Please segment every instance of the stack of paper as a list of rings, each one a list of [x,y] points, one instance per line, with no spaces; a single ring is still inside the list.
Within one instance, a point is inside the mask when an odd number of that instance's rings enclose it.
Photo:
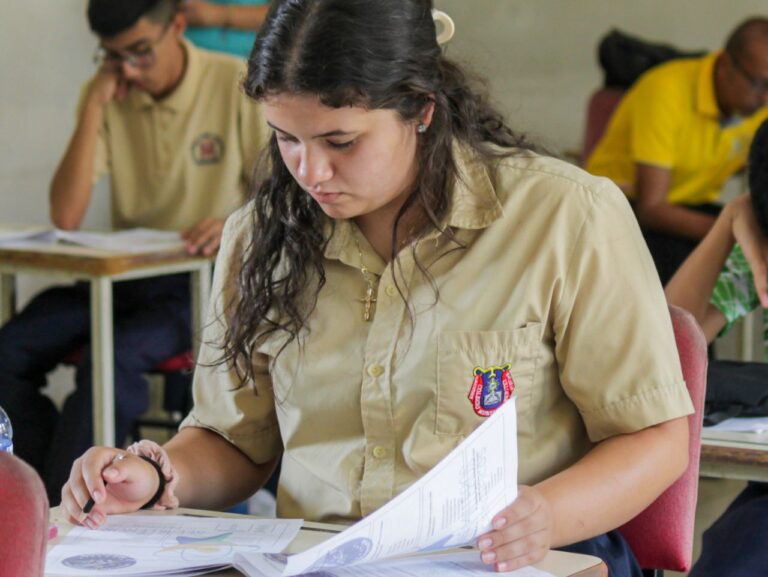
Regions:
[[[38,227],[15,227],[3,226],[0,230],[0,246],[11,248],[32,248],[59,243],[64,243],[83,246],[111,253],[127,253],[131,254],[165,252],[180,252],[184,250],[184,244],[178,232],[139,228],[111,232],[99,233],[80,231],[68,231]]]
[[[757,433],[763,433],[768,431],[768,417],[737,417],[723,420],[715,425],[704,428],[707,430]]]
[[[448,553],[418,557],[403,558],[350,567],[340,567],[330,570],[326,569],[313,573],[308,573],[307,577],[315,576],[320,577],[489,577],[501,575],[508,577],[555,577],[532,566],[501,574],[496,573],[492,566],[483,564],[477,551],[469,551],[460,553]],[[279,570],[280,564],[279,559],[267,557],[258,569],[249,564],[243,564],[239,555],[234,566],[250,577],[266,577]]]
[[[492,518],[513,502],[517,495],[517,458],[515,396],[497,411],[429,472],[396,498],[354,525],[304,552],[288,556],[269,554],[281,551],[296,534],[301,521],[245,520],[241,526],[229,519],[212,519],[159,516],[138,516],[110,517],[105,530],[92,531],[78,527],[49,552],[47,570],[51,576],[82,575],[124,576],[181,575],[231,564],[250,577],[283,577],[313,573],[327,577],[407,575],[452,577],[488,574],[493,569],[481,563],[479,553],[474,551],[451,556],[401,557],[416,553],[421,554],[472,544],[478,536],[490,530]],[[547,573],[530,568],[510,574],[520,577],[543,576]]]
[[[260,554],[280,552],[294,539],[302,524],[302,520],[243,519],[179,516],[132,515],[110,516],[105,526],[98,531],[76,526],[48,552],[46,560],[46,576],[80,576],[84,575],[149,577],[163,575],[185,576],[202,574],[213,570],[231,566],[236,553]]]

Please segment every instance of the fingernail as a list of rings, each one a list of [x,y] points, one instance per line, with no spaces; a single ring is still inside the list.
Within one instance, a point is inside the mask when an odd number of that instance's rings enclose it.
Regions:
[[[492,544],[492,540],[490,539],[484,539],[480,541],[478,545],[481,550],[484,550],[490,548]]]
[[[100,513],[92,513],[91,518],[97,525],[101,525],[106,520],[104,515]]]
[[[96,489],[93,493],[93,498],[95,503],[101,502],[103,499],[103,495],[101,491]]]
[[[494,563],[497,557],[495,552],[491,551],[486,552],[482,553],[481,558],[484,564],[490,564]]]
[[[508,571],[508,567],[509,567],[507,562],[502,562],[497,565],[498,572],[504,572]]]
[[[506,518],[502,517],[493,521],[493,527],[498,530],[499,529],[503,528],[507,523],[507,522]]]

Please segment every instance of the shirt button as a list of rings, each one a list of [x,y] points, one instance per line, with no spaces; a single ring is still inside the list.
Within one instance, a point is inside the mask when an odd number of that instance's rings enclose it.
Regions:
[[[378,459],[382,459],[386,457],[387,455],[387,450],[385,447],[381,446],[376,446],[373,450],[373,456]]]
[[[388,296],[393,297],[397,295],[397,289],[394,285],[390,285],[386,287],[385,291]]]
[[[368,374],[372,377],[376,378],[382,375],[384,371],[384,369],[381,365],[377,364],[373,364],[368,367]]]

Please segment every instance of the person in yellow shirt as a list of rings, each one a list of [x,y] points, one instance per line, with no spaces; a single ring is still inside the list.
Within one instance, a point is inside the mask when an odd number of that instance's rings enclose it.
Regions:
[[[625,95],[586,165],[587,170],[596,175],[607,176],[620,186],[631,200],[663,283],[667,281],[713,224],[719,209],[715,204],[725,181],[743,167],[753,134],[768,114],[768,18],[752,18],[739,25],[730,35],[723,50],[701,58],[675,60],[654,68],[642,76]]]
[[[51,184],[50,205],[52,222],[61,229],[79,229],[91,201],[94,183],[106,173],[110,179],[113,228],[147,227],[182,232],[190,253],[212,254],[218,247],[225,218],[242,203],[250,171],[261,141],[259,109],[239,88],[245,65],[234,57],[200,51],[181,38],[186,24],[175,0],[91,0],[88,5],[88,23],[99,38],[96,60],[99,70],[83,89],[76,128]],[[56,505],[74,459],[92,443],[89,284],[80,283],[45,290],[0,329],[0,404],[6,408],[16,429],[17,454],[32,464],[46,480],[50,502]],[[134,419],[146,409],[149,400],[145,373],[161,361],[190,348],[190,299],[189,274],[176,275],[116,283],[114,293],[115,331],[116,442],[122,443]],[[66,400],[60,416],[50,399],[39,391],[46,385],[46,375],[65,357],[80,348],[85,351],[76,367],[76,390]]]
[[[276,0],[257,39],[244,86],[260,104],[273,134],[249,203],[228,220],[218,258],[209,323],[195,378],[195,406],[178,435],[163,448],[144,440],[126,450],[94,447],[76,462],[62,494],[64,511],[78,522],[90,497],[96,504],[81,522],[94,528],[110,514],[177,504],[216,509],[246,497],[264,482],[282,455],[278,516],[350,523],[380,508],[430,470],[514,394],[517,406],[520,497],[493,517],[494,530],[477,538],[483,561],[503,572],[539,561],[554,546],[601,555],[614,575],[639,576],[637,564],[616,528],[642,510],[683,471],[687,462],[687,417],[693,410],[681,373],[666,301],[630,206],[615,185],[558,160],[535,154],[471,85],[463,71],[441,54],[429,0]]]

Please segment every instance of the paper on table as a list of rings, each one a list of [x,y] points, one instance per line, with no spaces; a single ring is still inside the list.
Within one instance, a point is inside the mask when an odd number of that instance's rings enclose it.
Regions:
[[[441,554],[407,558],[375,563],[330,569],[317,573],[317,577],[488,577],[500,575],[491,566],[483,564],[477,551],[467,551],[469,552]],[[241,555],[236,558],[234,566],[251,577],[268,577],[279,573],[281,565],[263,554],[258,560],[245,561]],[[514,571],[502,573],[506,577],[554,577],[551,573],[529,566]]]
[[[513,502],[517,495],[517,460],[515,397],[513,396],[499,409],[429,472],[400,495],[364,519],[328,540],[304,552],[288,557],[286,565],[277,574],[288,576],[378,560],[418,552],[436,551],[466,544],[490,529],[492,517]]]
[[[231,565],[236,553],[275,553],[281,551],[294,539],[302,524],[300,520],[210,518],[200,517],[133,514],[110,516],[106,524],[98,531],[76,526],[48,552],[46,559],[46,575],[57,576],[82,575],[86,573],[102,576],[142,576],[178,574],[196,574]]]
[[[9,227],[4,224],[0,230],[0,246],[16,248],[31,248],[63,242],[87,247],[107,252],[136,254],[151,252],[172,252],[184,250],[184,244],[178,232],[141,228],[136,228],[118,231],[99,233],[80,231],[67,231],[56,229],[48,229],[37,227]]]
[[[713,430],[739,432],[750,432],[759,433],[768,431],[768,417],[739,417],[735,418],[726,419],[710,427],[706,427],[707,430]]]

